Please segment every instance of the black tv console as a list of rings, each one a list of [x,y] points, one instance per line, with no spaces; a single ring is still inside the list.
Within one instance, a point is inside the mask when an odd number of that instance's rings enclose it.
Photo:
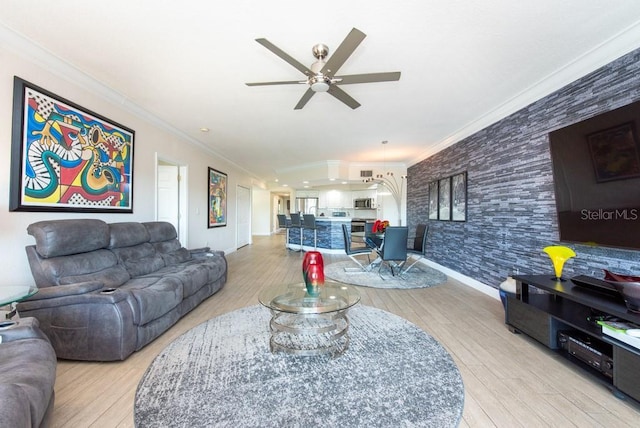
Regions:
[[[602,333],[602,328],[594,320],[600,317],[613,317],[640,325],[640,314],[628,311],[621,296],[606,289],[612,287],[605,282],[584,276],[577,277],[575,282],[568,279],[561,281],[554,280],[551,275],[516,275],[516,296],[507,296],[506,311],[506,322],[512,332],[522,332],[535,339],[551,349],[556,350],[593,373],[596,378],[611,386],[615,395],[622,397],[628,396],[640,402],[640,349],[631,346]],[[571,345],[576,349],[579,344],[583,352],[567,352]]]

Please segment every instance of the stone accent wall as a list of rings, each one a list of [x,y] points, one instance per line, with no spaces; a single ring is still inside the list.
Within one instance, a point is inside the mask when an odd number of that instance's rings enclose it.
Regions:
[[[408,171],[407,215],[410,231],[415,230],[416,224],[424,222],[429,224],[428,259],[495,288],[513,271],[523,274],[553,273],[550,261],[542,251],[545,246],[559,244],[551,159],[548,136],[549,132],[625,105],[640,99],[640,48],[461,141],[410,167]],[[562,243],[574,249],[578,256],[565,264],[563,277],[585,274],[602,278],[602,267],[618,272],[640,274],[640,252],[627,250]],[[467,222],[428,221],[428,182],[467,170],[468,174]]]

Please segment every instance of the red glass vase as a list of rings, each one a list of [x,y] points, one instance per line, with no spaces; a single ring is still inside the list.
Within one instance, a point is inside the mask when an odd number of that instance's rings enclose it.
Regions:
[[[305,254],[302,267],[303,276],[308,294],[313,297],[317,297],[320,293],[320,288],[324,283],[324,265],[322,255],[320,252],[314,251],[310,251]]]

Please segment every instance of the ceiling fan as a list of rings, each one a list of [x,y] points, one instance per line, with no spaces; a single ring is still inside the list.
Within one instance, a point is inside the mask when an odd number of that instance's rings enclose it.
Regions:
[[[366,35],[354,27],[333,54],[327,59],[329,48],[323,44],[317,44],[311,49],[316,60],[310,67],[306,67],[263,37],[255,40],[307,76],[306,80],[300,81],[286,81],[268,82],[246,83],[247,86],[283,85],[290,84],[307,84],[308,88],[294,109],[302,109],[316,92],[327,92],[353,109],[359,108],[360,104],[337,85],[388,81],[396,81],[400,79],[400,72],[391,72],[345,75],[336,75],[337,72],[364,39]]]

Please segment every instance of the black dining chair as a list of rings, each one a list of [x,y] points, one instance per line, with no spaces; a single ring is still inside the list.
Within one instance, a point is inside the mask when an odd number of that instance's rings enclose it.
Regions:
[[[293,229],[299,229],[300,235],[300,247],[299,251],[303,251],[303,224],[301,220],[301,215],[298,213],[292,213],[290,214],[291,222],[290,228]]]
[[[408,272],[411,268],[423,258],[426,258],[427,237],[429,228],[426,224],[418,224],[416,228],[416,234],[413,241],[413,245],[408,247],[407,250],[408,256],[414,256],[413,261],[404,271],[404,273]]]
[[[347,255],[352,260],[364,271],[368,271],[368,267],[372,261],[370,259],[371,249],[366,247],[358,248],[352,248],[351,243],[351,239],[350,232],[346,224],[342,224],[345,251]],[[365,255],[366,253],[368,264],[367,262],[367,266],[363,265],[355,256],[360,255]]]
[[[384,237],[384,241],[381,248],[378,252],[381,260],[380,266],[378,270],[381,277],[382,277],[381,269],[384,264],[388,266],[393,276],[401,276],[402,272],[402,268],[406,262],[407,258],[408,227],[404,226],[390,226],[385,229]]]
[[[366,245],[373,250],[379,250],[382,243],[382,239],[373,232],[373,228],[374,222],[365,222],[364,240]]]

